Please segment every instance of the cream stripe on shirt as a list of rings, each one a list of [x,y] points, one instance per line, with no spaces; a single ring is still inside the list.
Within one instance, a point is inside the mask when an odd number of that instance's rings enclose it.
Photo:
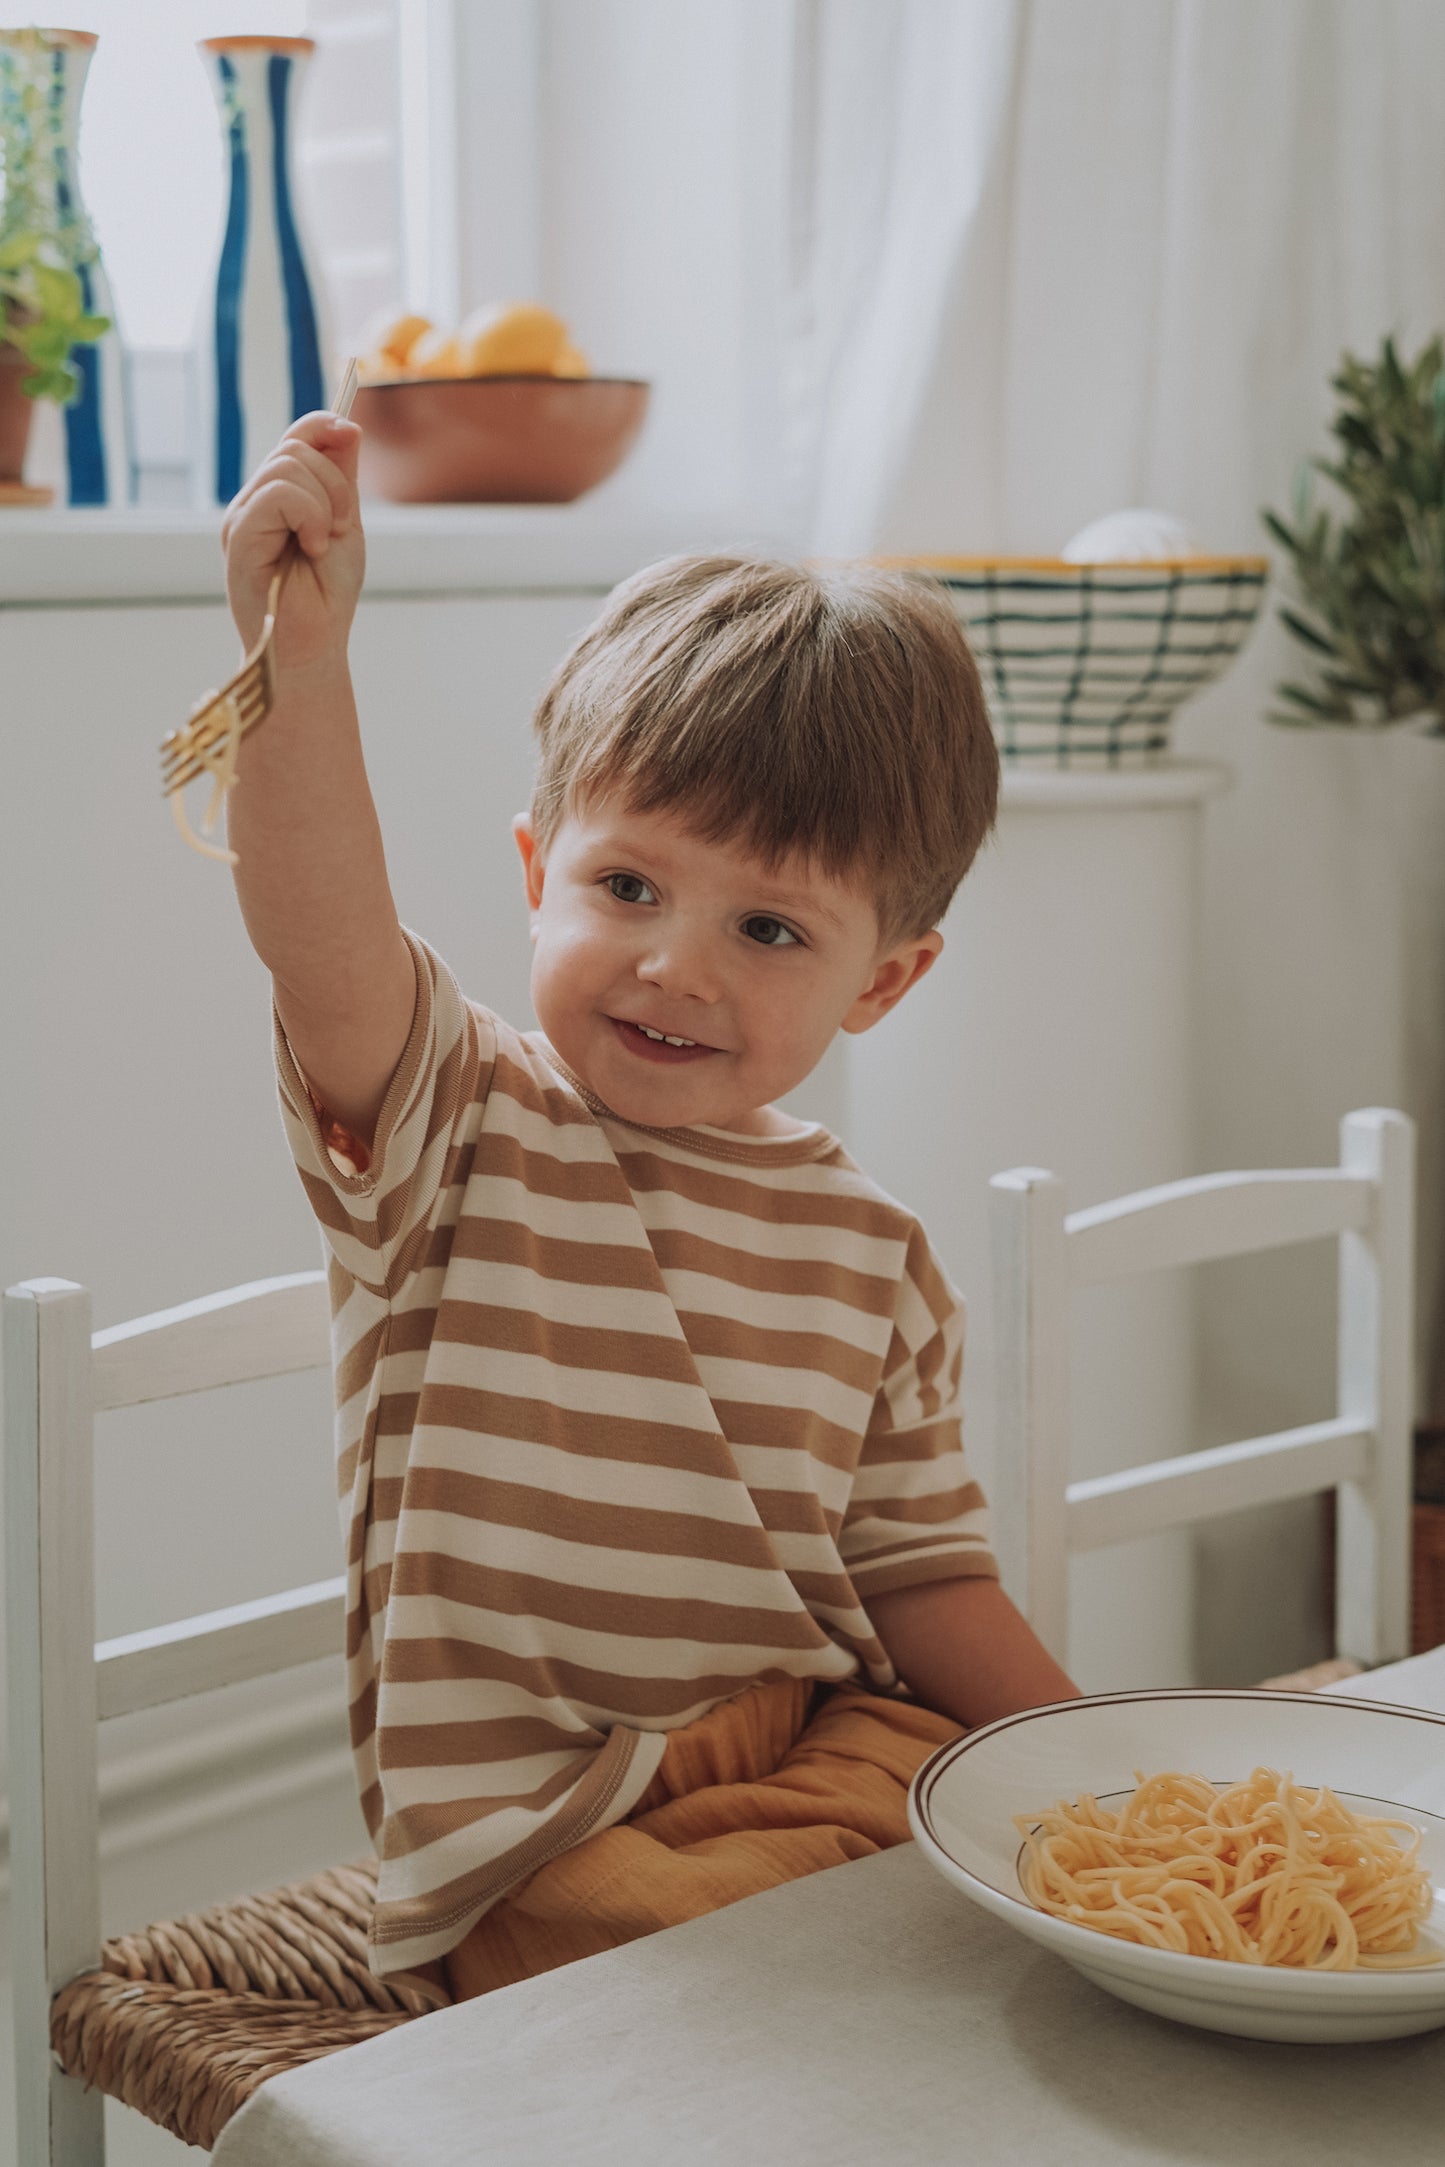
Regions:
[[[340,1494],[348,1560],[347,1649],[353,1742],[365,1813],[381,1862],[370,1956],[378,1973],[395,1974],[441,1955],[534,1867],[631,1811],[657,1768],[668,1731],[759,1680],[803,1677],[902,1690],[865,1610],[869,1597],[913,1583],[996,1570],[959,1433],[962,1310],[915,1220],[869,1181],[823,1129],[774,1140],[708,1130],[646,1131],[617,1120],[568,1073],[539,1034],[522,1035],[463,997],[440,958],[409,934],[418,979],[415,1021],[362,1175],[334,1157],[278,1022],[277,1055],[287,1136],[329,1248]]]

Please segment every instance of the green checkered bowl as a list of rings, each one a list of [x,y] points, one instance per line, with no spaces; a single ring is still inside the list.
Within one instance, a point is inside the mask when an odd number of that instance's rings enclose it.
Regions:
[[[1198,557],[1080,564],[1060,559],[915,557],[889,560],[933,575],[946,587],[979,661],[1002,758],[1021,767],[1118,768],[1148,766],[1167,754],[1173,711],[1222,672],[1242,645],[1260,610],[1269,565],[1263,556]]]

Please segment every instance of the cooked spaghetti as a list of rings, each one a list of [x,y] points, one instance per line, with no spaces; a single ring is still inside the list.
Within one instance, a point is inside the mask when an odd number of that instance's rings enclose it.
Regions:
[[[221,808],[236,779],[239,745],[245,728],[234,696],[225,702],[222,729],[214,741],[194,748],[190,754],[200,773],[212,776],[214,787],[198,836],[191,827],[185,811],[183,789],[177,787],[171,795],[172,815],[183,839],[194,851],[229,864],[239,863],[236,852],[203,839],[212,835]],[[207,706],[216,695],[207,695],[200,706]]]
[[[1018,1870],[1024,1892],[1037,1907],[1071,1923],[1144,1946],[1247,1963],[1331,1970],[1412,1968],[1442,1962],[1442,1955],[1419,1944],[1419,1931],[1433,1905],[1429,1874],[1418,1861],[1421,1832],[1408,1822],[1356,1813],[1324,1786],[1313,1791],[1261,1766],[1245,1781],[1220,1789],[1202,1777],[1168,1772],[1146,1779],[1136,1771],[1137,1790],[1113,1810],[1087,1794],[1037,1815],[1014,1817],[1023,1841]]]

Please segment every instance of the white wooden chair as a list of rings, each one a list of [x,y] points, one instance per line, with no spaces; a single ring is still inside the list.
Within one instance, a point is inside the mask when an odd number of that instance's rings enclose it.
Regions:
[[[991,1207],[997,1374],[996,1512],[1015,1598],[1050,1651],[1065,1660],[1069,1553],[1113,1544],[1255,1505],[1333,1488],[1337,1492],[1336,1625],[1338,1652],[1366,1667],[1408,1655],[1413,1372],[1413,1124],[1399,1112],[1368,1108],[1342,1120],[1340,1163],[1332,1168],[1218,1173],[1163,1185],[1069,1214],[1064,1183],[1050,1172],[1023,1167],[993,1177]],[[1073,1287],[1286,1245],[1324,1236],[1339,1237],[1337,1412],[1327,1420],[1082,1481],[1069,1481],[1069,1298]]]
[[[96,1645],[93,1558],[93,1417],[108,1410],[329,1364],[329,1317],[325,1274],[314,1270],[246,1285],[93,1334],[89,1292],[64,1280],[38,1278],[4,1295],[4,1419],[12,1918],[18,2160],[27,2167],[100,2167],[104,2156],[103,2097],[64,2073],[50,2048],[51,2001],[60,1988],[101,1961],[97,1726],[102,1721],[335,1654],[343,1645],[344,1580],[334,1580]]]

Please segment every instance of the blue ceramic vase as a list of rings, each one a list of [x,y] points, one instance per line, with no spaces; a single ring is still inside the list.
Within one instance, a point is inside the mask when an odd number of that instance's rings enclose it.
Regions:
[[[214,292],[203,309],[198,340],[198,492],[203,502],[227,504],[296,417],[325,405],[330,356],[323,302],[313,271],[294,183],[295,112],[303,73],[315,41],[299,38],[228,37],[206,40],[198,48],[212,81],[222,123],[227,189]]]

